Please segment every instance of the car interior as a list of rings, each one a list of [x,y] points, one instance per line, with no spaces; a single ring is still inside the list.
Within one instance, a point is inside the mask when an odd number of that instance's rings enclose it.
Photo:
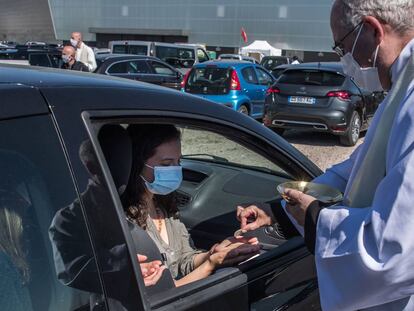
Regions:
[[[189,124],[178,120],[173,123],[182,133],[182,152],[183,182],[176,194],[181,221],[185,224],[197,249],[208,249],[214,244],[230,236],[241,227],[236,217],[236,207],[240,205],[244,206],[257,202],[274,202],[280,205],[281,198],[276,189],[277,185],[283,182],[296,179],[309,180],[310,176],[302,176],[282,154],[267,154],[259,142],[249,141],[248,137],[240,137],[240,133],[208,128],[206,124],[202,125]],[[179,301],[186,301],[189,305],[198,303],[191,297],[196,292],[203,293],[202,289],[221,291],[228,286],[236,285],[226,285],[231,278],[235,280],[240,279],[241,285],[249,284],[248,300],[260,307],[266,305],[267,297],[282,291],[298,291],[298,288],[284,287],[277,277],[289,260],[299,261],[309,254],[301,247],[303,242],[298,233],[281,212],[281,217],[287,229],[283,233],[277,225],[259,229],[247,234],[258,238],[263,247],[260,256],[233,267],[219,269],[212,275],[204,279],[175,289],[170,273],[166,273],[156,285],[146,289],[152,307],[156,308]],[[112,121],[102,122],[102,128],[113,128],[104,135],[99,133],[99,141],[115,185],[115,190],[126,186],[119,182],[120,171],[119,162],[111,160],[113,152],[128,152],[129,147],[113,146],[105,142],[110,131],[116,131],[124,138],[111,141],[127,141],[125,137],[128,124],[143,122],[138,120],[123,120],[116,122]],[[146,232],[136,226],[132,229],[137,231],[135,244],[140,246],[136,253],[145,254],[150,258],[161,259],[159,251]],[[293,297],[288,294],[277,296],[284,303]],[[164,119],[159,123],[170,123]],[[220,283],[222,287],[213,287]]]

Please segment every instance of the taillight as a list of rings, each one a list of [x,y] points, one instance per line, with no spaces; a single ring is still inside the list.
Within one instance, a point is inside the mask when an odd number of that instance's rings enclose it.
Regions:
[[[343,100],[350,100],[351,96],[349,92],[345,91],[330,91],[332,92],[328,92],[326,96],[329,97],[335,97],[339,98]]]
[[[182,81],[181,82],[181,88],[185,88],[185,86],[187,82],[189,76],[191,72],[191,70],[189,70],[184,76]]]
[[[281,92],[279,88],[273,86],[269,88],[268,88],[266,92],[266,95],[275,94],[279,94]]]
[[[234,70],[233,69],[231,76],[230,90],[241,90],[241,86],[240,81],[238,77],[237,72]]]

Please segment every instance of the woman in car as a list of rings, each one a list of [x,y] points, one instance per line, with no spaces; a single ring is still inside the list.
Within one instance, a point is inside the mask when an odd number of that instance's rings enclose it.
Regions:
[[[180,165],[181,151],[180,132],[173,125],[130,125],[128,129],[133,143],[133,162],[131,176],[126,190],[122,198],[128,220],[146,230],[156,244],[161,253],[165,255],[167,265],[175,281],[177,287],[207,277],[219,267],[235,264],[244,260],[257,253],[260,247],[256,238],[249,239],[241,237],[227,239],[220,243],[215,245],[207,252],[195,249],[186,227],[178,218],[178,212],[174,193],[180,185],[182,180],[182,169]]]

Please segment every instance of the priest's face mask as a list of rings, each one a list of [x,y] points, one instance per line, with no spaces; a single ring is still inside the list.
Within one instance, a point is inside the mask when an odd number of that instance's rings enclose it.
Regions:
[[[359,86],[371,92],[378,92],[383,90],[379,77],[378,70],[376,66],[378,53],[380,46],[378,43],[371,55],[366,53],[369,51],[363,41],[367,36],[362,37],[361,34],[364,29],[364,22],[361,22],[344,36],[339,42],[335,42],[333,49],[341,58],[341,62],[343,66],[344,73],[352,77]],[[354,32],[358,32],[352,44],[352,48],[349,50],[350,43],[352,42],[349,38]],[[345,43],[348,38],[348,48],[346,48]],[[367,40],[368,42],[372,42],[372,40]]]

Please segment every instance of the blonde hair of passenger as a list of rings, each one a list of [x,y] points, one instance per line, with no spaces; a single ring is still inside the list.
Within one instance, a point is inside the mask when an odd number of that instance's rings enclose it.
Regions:
[[[30,279],[29,266],[26,259],[26,254],[23,243],[23,226],[22,215],[23,209],[27,206],[27,202],[18,195],[17,194],[9,193],[5,194],[5,191],[0,191],[0,251],[4,252],[19,271],[22,277],[23,283],[27,283]]]

